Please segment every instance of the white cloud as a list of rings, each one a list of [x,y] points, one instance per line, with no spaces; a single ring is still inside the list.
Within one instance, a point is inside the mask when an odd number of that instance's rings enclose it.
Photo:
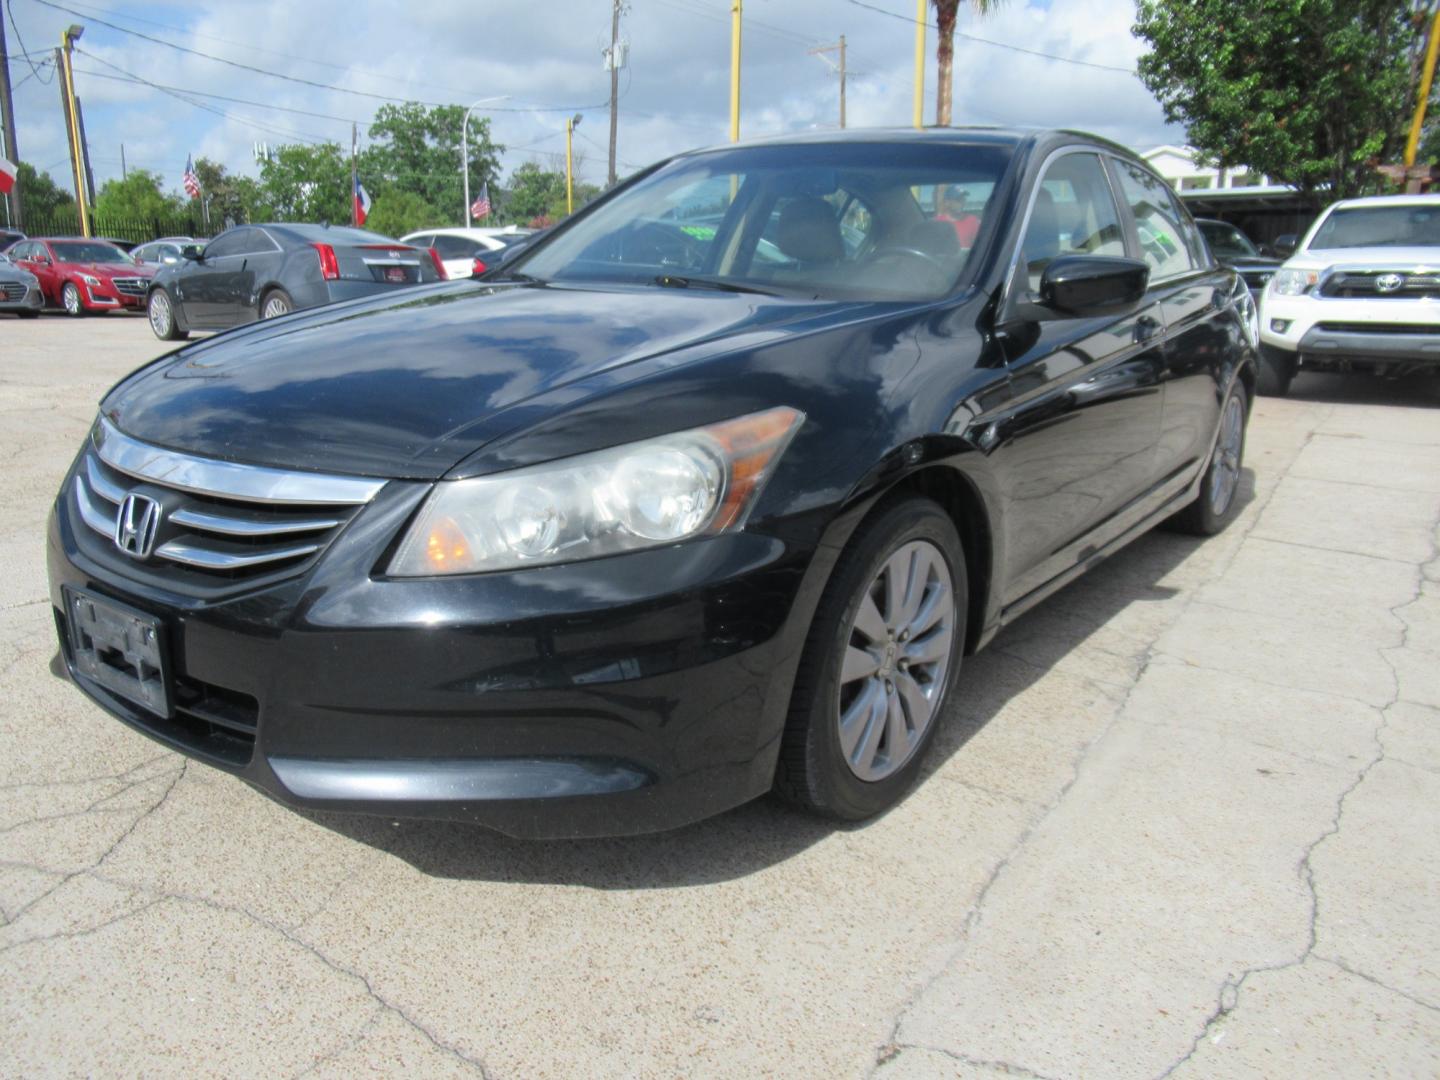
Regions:
[[[299,78],[373,93],[463,104],[486,95],[507,94],[506,109],[553,105],[554,111],[491,111],[493,137],[508,146],[505,168],[563,151],[563,120],[569,109],[587,105],[576,143],[586,180],[604,181],[609,82],[600,57],[609,34],[609,0],[500,0],[400,5],[382,0],[260,0],[179,4],[58,0],[92,15],[71,16],[28,0],[13,0],[14,14],[28,49],[44,52],[72,20],[87,24],[77,64],[96,183],[119,173],[122,142],[130,165],[155,169],[175,188],[188,152],[223,160],[233,171],[253,172],[252,144],[293,141],[297,135],[349,142],[349,123],[202,98],[219,116],[143,87],[98,77],[111,64],[159,83],[362,121],[361,131],[380,101],[263,76],[180,52],[100,26],[96,16],[201,51]],[[913,25],[841,0],[748,0],[744,47],[741,135],[752,136],[836,124],[839,80],[808,48],[846,34],[849,51],[848,115],[852,126],[908,125],[911,116]],[[630,43],[630,64],[621,74],[619,157],[621,175],[666,154],[728,139],[729,20],[727,0],[630,0],[621,30]],[[1047,60],[961,38],[955,43],[955,122],[1081,127],[1139,147],[1181,138],[1163,122],[1158,106],[1133,75]],[[1114,0],[1012,0],[983,21],[963,15],[960,30],[1030,49],[1130,68],[1142,48],[1129,32],[1134,9]],[[21,155],[62,181],[69,171],[57,88],[30,78],[16,88]],[[927,40],[926,119],[934,117],[934,31]],[[871,0],[901,15],[914,11],[908,0]],[[29,75],[23,61],[12,61],[12,79]]]

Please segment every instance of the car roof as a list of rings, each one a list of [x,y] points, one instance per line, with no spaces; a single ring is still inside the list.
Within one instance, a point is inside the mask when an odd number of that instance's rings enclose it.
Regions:
[[[1330,210],[1354,207],[1384,207],[1422,205],[1440,205],[1440,194],[1403,194],[1397,195],[1364,197],[1339,201],[1331,205]]]
[[[424,235],[438,235],[467,237],[524,236],[531,232],[518,226],[492,227],[473,227],[445,227],[425,228],[408,232],[402,240],[406,237]]]
[[[1018,148],[1029,145],[1081,142],[1104,147],[1135,161],[1142,161],[1133,150],[1093,133],[1070,129],[970,125],[966,126],[935,126],[917,129],[900,127],[828,130],[778,135],[696,149],[676,156],[680,157],[754,147],[797,145],[871,144],[994,146]]]

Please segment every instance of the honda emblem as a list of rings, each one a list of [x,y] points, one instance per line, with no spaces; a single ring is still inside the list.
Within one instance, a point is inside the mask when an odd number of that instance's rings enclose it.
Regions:
[[[161,516],[161,509],[156,501],[144,495],[129,492],[122,501],[117,516],[113,540],[119,550],[137,560],[143,560],[149,556],[153,547]]]

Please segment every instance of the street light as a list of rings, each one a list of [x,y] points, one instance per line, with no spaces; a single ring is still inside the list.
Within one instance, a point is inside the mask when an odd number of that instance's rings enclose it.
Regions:
[[[573,214],[573,162],[572,145],[574,128],[578,126],[582,120],[582,115],[578,113],[566,121],[566,174],[567,196],[567,216]]]
[[[462,163],[464,208],[462,216],[462,224],[468,227],[470,223],[470,206],[471,208],[469,180],[468,135],[468,125],[472,112],[477,106],[507,100],[510,95],[502,95],[479,99],[470,105],[465,112],[462,124]]]
[[[63,77],[63,93],[72,160],[77,202],[82,236],[87,238],[91,236],[87,195],[84,145],[80,133],[80,123],[74,88],[72,47],[82,36],[85,28],[81,25],[71,24],[62,34],[62,47],[59,53]]]

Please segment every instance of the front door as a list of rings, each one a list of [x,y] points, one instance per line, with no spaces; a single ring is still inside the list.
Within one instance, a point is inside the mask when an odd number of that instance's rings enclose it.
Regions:
[[[243,248],[246,242],[243,234],[252,231],[247,227],[238,227],[226,231],[206,245],[201,260],[188,264],[176,280],[176,290],[188,325],[199,327],[218,327],[232,325],[234,317],[226,296],[232,278],[240,269],[244,260]]]
[[[1161,420],[1164,324],[1160,305],[1149,299],[1125,315],[1024,322],[1007,334],[1010,400],[994,421],[992,461],[1005,503],[1003,548],[1010,591],[1004,602],[1013,603],[1073,566],[1150,487]],[[1125,232],[1107,173],[1099,154],[1074,150],[1051,160],[1035,192],[1012,289],[1037,293],[1044,268],[1056,257],[1073,254],[1126,256]]]

